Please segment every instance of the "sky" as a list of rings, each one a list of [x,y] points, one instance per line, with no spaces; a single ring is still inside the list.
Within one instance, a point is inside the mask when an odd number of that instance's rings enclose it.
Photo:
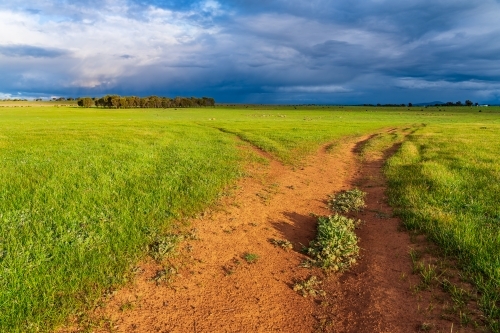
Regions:
[[[220,103],[323,104],[406,103],[461,101],[468,99],[478,103],[500,104],[500,0],[280,0],[202,0],[1,0],[0,5],[0,99],[13,98],[101,96],[105,94],[214,97]]]

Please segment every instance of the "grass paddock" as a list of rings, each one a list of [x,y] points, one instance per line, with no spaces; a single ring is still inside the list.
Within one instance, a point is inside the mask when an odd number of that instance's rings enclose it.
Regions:
[[[132,266],[146,255],[148,244],[169,233],[176,232],[176,222],[199,212],[216,200],[224,188],[241,176],[246,157],[236,147],[244,141],[265,150],[284,162],[293,166],[324,143],[339,143],[347,137],[356,137],[388,127],[417,128],[388,165],[387,173],[391,183],[391,198],[407,224],[426,230],[441,245],[471,264],[464,268],[482,277],[479,286],[497,286],[500,264],[494,250],[498,243],[499,147],[500,112],[496,107],[480,113],[474,108],[421,108],[313,107],[226,107],[195,109],[134,109],[130,110],[84,109],[56,105],[45,107],[27,104],[20,107],[0,105],[0,274],[0,332],[29,332],[50,331],[68,317],[89,307],[107,290],[124,282]],[[496,302],[496,294],[485,298],[485,302]],[[495,290],[484,287],[484,295]],[[490,306],[485,311],[497,311]]]

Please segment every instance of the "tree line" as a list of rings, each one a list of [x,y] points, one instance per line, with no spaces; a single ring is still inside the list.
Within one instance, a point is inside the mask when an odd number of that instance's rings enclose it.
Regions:
[[[361,106],[378,107],[406,107],[406,104],[382,104],[378,103],[379,104],[364,104]],[[409,103],[409,106],[411,106],[411,103]]]
[[[210,97],[203,97],[199,98],[195,97],[177,97],[173,98],[154,96],[144,97],[111,95],[107,95],[100,98],[94,98],[86,97],[78,99],[78,105],[85,108],[89,108],[95,106],[105,108],[113,108],[117,109],[124,108],[179,108],[202,107],[206,107],[215,106],[215,100]]]
[[[466,100],[464,104],[460,101],[455,102],[457,103],[452,102],[440,103],[425,105],[428,106],[471,106],[476,105],[476,106],[480,105],[478,103],[474,103],[470,100]],[[381,104],[379,103],[375,105],[373,104],[363,104],[363,106],[378,107],[404,107],[408,106],[409,107],[413,107],[413,103],[408,103],[408,105],[404,104]],[[418,105],[421,106],[423,105]]]
[[[480,104],[476,103],[475,103],[470,100],[466,100],[465,103],[463,103],[460,101],[454,102],[456,103],[450,102],[448,102],[440,104],[434,104],[434,106],[473,106],[473,105],[477,106]]]

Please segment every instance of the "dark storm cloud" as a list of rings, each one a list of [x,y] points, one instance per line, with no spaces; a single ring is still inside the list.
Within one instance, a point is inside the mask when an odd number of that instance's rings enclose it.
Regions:
[[[394,103],[442,99],[470,99],[500,103],[500,27],[497,22],[500,15],[499,1],[427,0],[328,1],[324,0],[266,1],[254,0],[214,1],[135,0],[25,1],[20,5],[18,1],[6,0],[0,7],[0,28],[16,31],[18,37],[0,36],[0,53],[11,61],[17,57],[19,66],[11,66],[0,55],[0,67],[12,77],[20,78],[25,91],[56,90],[61,93],[104,94],[112,91],[127,94],[149,94],[212,95],[221,101],[262,102],[325,102],[350,103],[381,102]],[[5,83],[0,83],[0,93],[13,93],[21,83]],[[38,60],[45,60],[42,67]]]

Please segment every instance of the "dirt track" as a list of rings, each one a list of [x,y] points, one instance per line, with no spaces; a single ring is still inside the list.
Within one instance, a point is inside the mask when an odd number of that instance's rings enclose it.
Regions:
[[[120,290],[112,296],[105,306],[96,310],[91,317],[101,319],[97,332],[240,332],[416,332],[427,319],[409,286],[418,282],[411,272],[408,250],[410,243],[407,233],[398,231],[399,220],[393,218],[384,196],[385,185],[381,170],[383,160],[362,164],[357,153],[367,136],[356,142],[348,142],[328,154],[325,147],[308,159],[302,169],[284,166],[262,153],[257,152],[269,159],[269,165],[256,164],[249,167],[250,176],[241,180],[232,195],[224,199],[216,209],[206,212],[203,218],[192,221],[192,227],[196,228],[199,239],[186,241],[181,244],[180,255],[171,262],[179,268],[179,273],[168,283],[157,283],[152,279],[160,267],[154,262],[141,263],[141,272],[132,284]],[[361,251],[360,263],[342,275],[335,274],[327,276],[319,270],[298,267],[305,256],[299,252],[315,235],[315,219],[310,214],[331,214],[326,208],[327,195],[356,186],[367,192],[367,209],[357,216],[366,222],[359,231]],[[327,292],[326,298],[304,298],[291,289],[295,281],[304,279],[314,274],[324,281],[322,288]],[[271,244],[271,238],[290,240],[295,248],[288,252]],[[434,331],[450,331],[451,323],[437,320],[433,323]],[[256,263],[247,263],[243,258],[244,253],[256,253],[259,257]]]

